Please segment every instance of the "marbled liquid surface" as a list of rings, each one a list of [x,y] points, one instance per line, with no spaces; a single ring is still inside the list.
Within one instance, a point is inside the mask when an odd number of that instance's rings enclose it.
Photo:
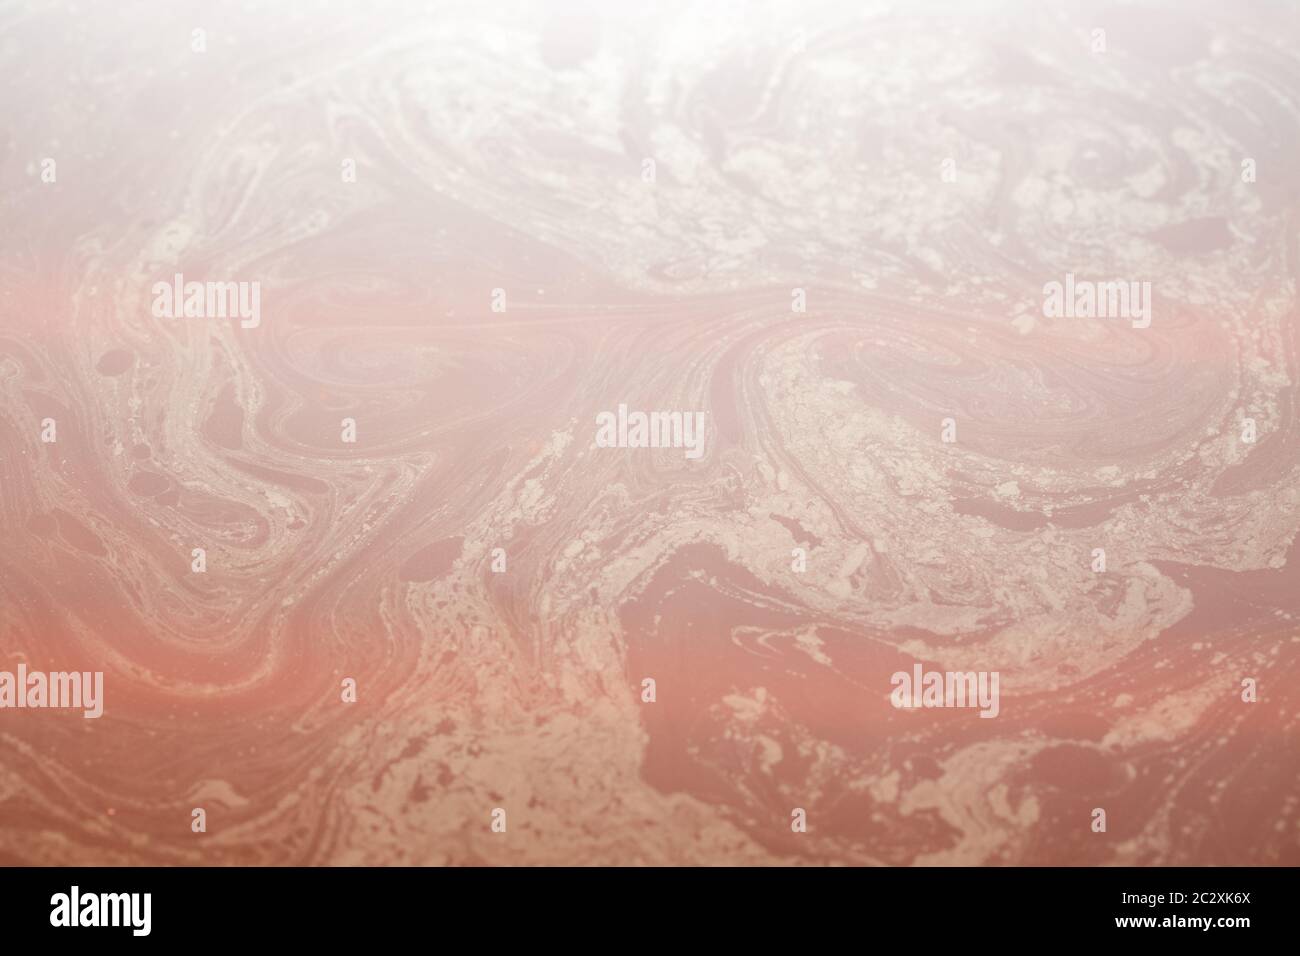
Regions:
[[[0,667],[105,672],[105,715],[0,709],[0,862],[56,864],[440,864],[445,863],[1300,864],[1300,421],[1296,386],[1300,217],[1300,17],[1295,3],[395,3],[123,3],[5,3],[0,15]],[[595,446],[595,415],[618,407],[707,412],[706,453]],[[1153,283],[1153,321],[1043,317],[1043,285],[1066,275]],[[999,672],[1000,713],[892,707],[890,674],[926,668]],[[151,286],[180,272],[193,281],[260,282],[262,322],[154,316]]]

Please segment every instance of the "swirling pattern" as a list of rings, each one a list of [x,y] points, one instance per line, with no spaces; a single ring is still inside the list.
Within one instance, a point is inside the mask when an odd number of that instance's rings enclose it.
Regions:
[[[0,397],[0,666],[105,672],[105,716],[0,709],[0,861],[57,864],[462,864],[467,863],[1300,864],[1300,616],[1297,242],[1300,200],[1300,7],[1152,1],[1089,11],[1073,3],[330,3],[204,8],[130,1],[106,6],[21,2],[0,9]],[[1000,715],[891,707],[890,674],[915,665],[1001,674]],[[1042,286],[1067,274],[1152,283],[1153,323],[1043,317]],[[594,416],[619,405],[707,413],[706,453],[596,446]],[[177,273],[198,281],[260,282],[262,322],[154,316],[151,287]]]

